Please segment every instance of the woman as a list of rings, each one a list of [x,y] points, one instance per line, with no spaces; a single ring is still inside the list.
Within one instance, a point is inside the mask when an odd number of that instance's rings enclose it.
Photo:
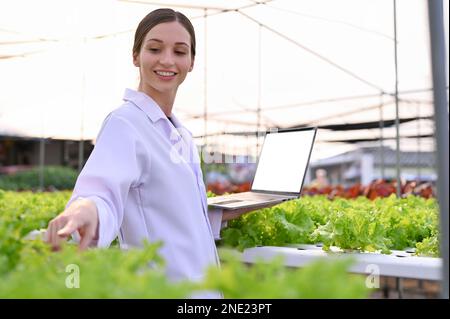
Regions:
[[[205,189],[197,152],[191,136],[172,112],[178,87],[193,68],[195,56],[195,34],[191,22],[182,14],[169,9],[158,9],[147,15],[140,23],[136,31],[133,49],[133,62],[140,72],[140,82],[137,91],[126,89],[123,104],[107,116],[100,131],[93,151],[78,178],[71,198],[63,212],[49,223],[47,231],[47,241],[57,250],[62,242],[72,234],[78,237],[80,250],[89,246],[106,247],[118,236],[121,247],[141,246],[145,238],[150,242],[163,241],[160,252],[166,261],[167,275],[174,280],[188,279],[196,281],[201,280],[207,267],[219,264],[214,238],[218,238],[222,222],[240,216],[246,209],[230,212],[208,210]]]

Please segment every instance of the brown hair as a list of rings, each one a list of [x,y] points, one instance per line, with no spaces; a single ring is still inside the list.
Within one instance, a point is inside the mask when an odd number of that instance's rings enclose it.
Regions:
[[[152,28],[161,23],[177,21],[187,30],[190,35],[191,41],[191,54],[193,59],[196,53],[195,49],[196,43],[194,27],[190,21],[185,15],[180,12],[167,8],[162,8],[153,11],[143,18],[139,24],[136,30],[133,48],[133,57],[136,57],[139,53],[144,39],[146,35]]]

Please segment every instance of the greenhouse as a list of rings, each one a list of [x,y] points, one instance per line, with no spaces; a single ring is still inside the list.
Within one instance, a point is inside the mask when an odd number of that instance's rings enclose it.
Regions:
[[[449,131],[448,76],[448,2],[439,0],[323,0],[315,1],[273,0],[255,1],[45,0],[1,1],[0,5],[0,299],[285,299],[448,299]],[[270,313],[262,300],[252,313]],[[182,313],[194,311],[184,304]]]

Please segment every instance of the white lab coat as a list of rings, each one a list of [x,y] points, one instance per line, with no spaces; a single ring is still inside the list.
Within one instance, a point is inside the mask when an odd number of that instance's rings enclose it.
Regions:
[[[94,149],[78,178],[71,198],[68,204],[79,197],[92,199],[97,206],[99,217],[99,230],[98,247],[107,247],[118,235],[121,247],[140,247],[145,238],[150,242],[161,241],[165,242],[160,252],[166,263],[168,277],[173,280],[189,279],[195,281],[202,280],[208,266],[219,264],[214,238],[218,238],[221,225],[222,211],[208,211],[205,188],[199,163],[198,153],[191,136],[173,114],[172,119],[177,129],[183,130],[181,136],[156,103],[144,93],[126,89],[124,99],[124,104],[109,114],[103,124]]]

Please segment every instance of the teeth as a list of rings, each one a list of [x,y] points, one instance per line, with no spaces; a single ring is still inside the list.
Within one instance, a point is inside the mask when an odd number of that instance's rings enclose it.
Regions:
[[[172,76],[176,74],[174,72],[170,72],[156,71],[157,74],[163,76]]]

